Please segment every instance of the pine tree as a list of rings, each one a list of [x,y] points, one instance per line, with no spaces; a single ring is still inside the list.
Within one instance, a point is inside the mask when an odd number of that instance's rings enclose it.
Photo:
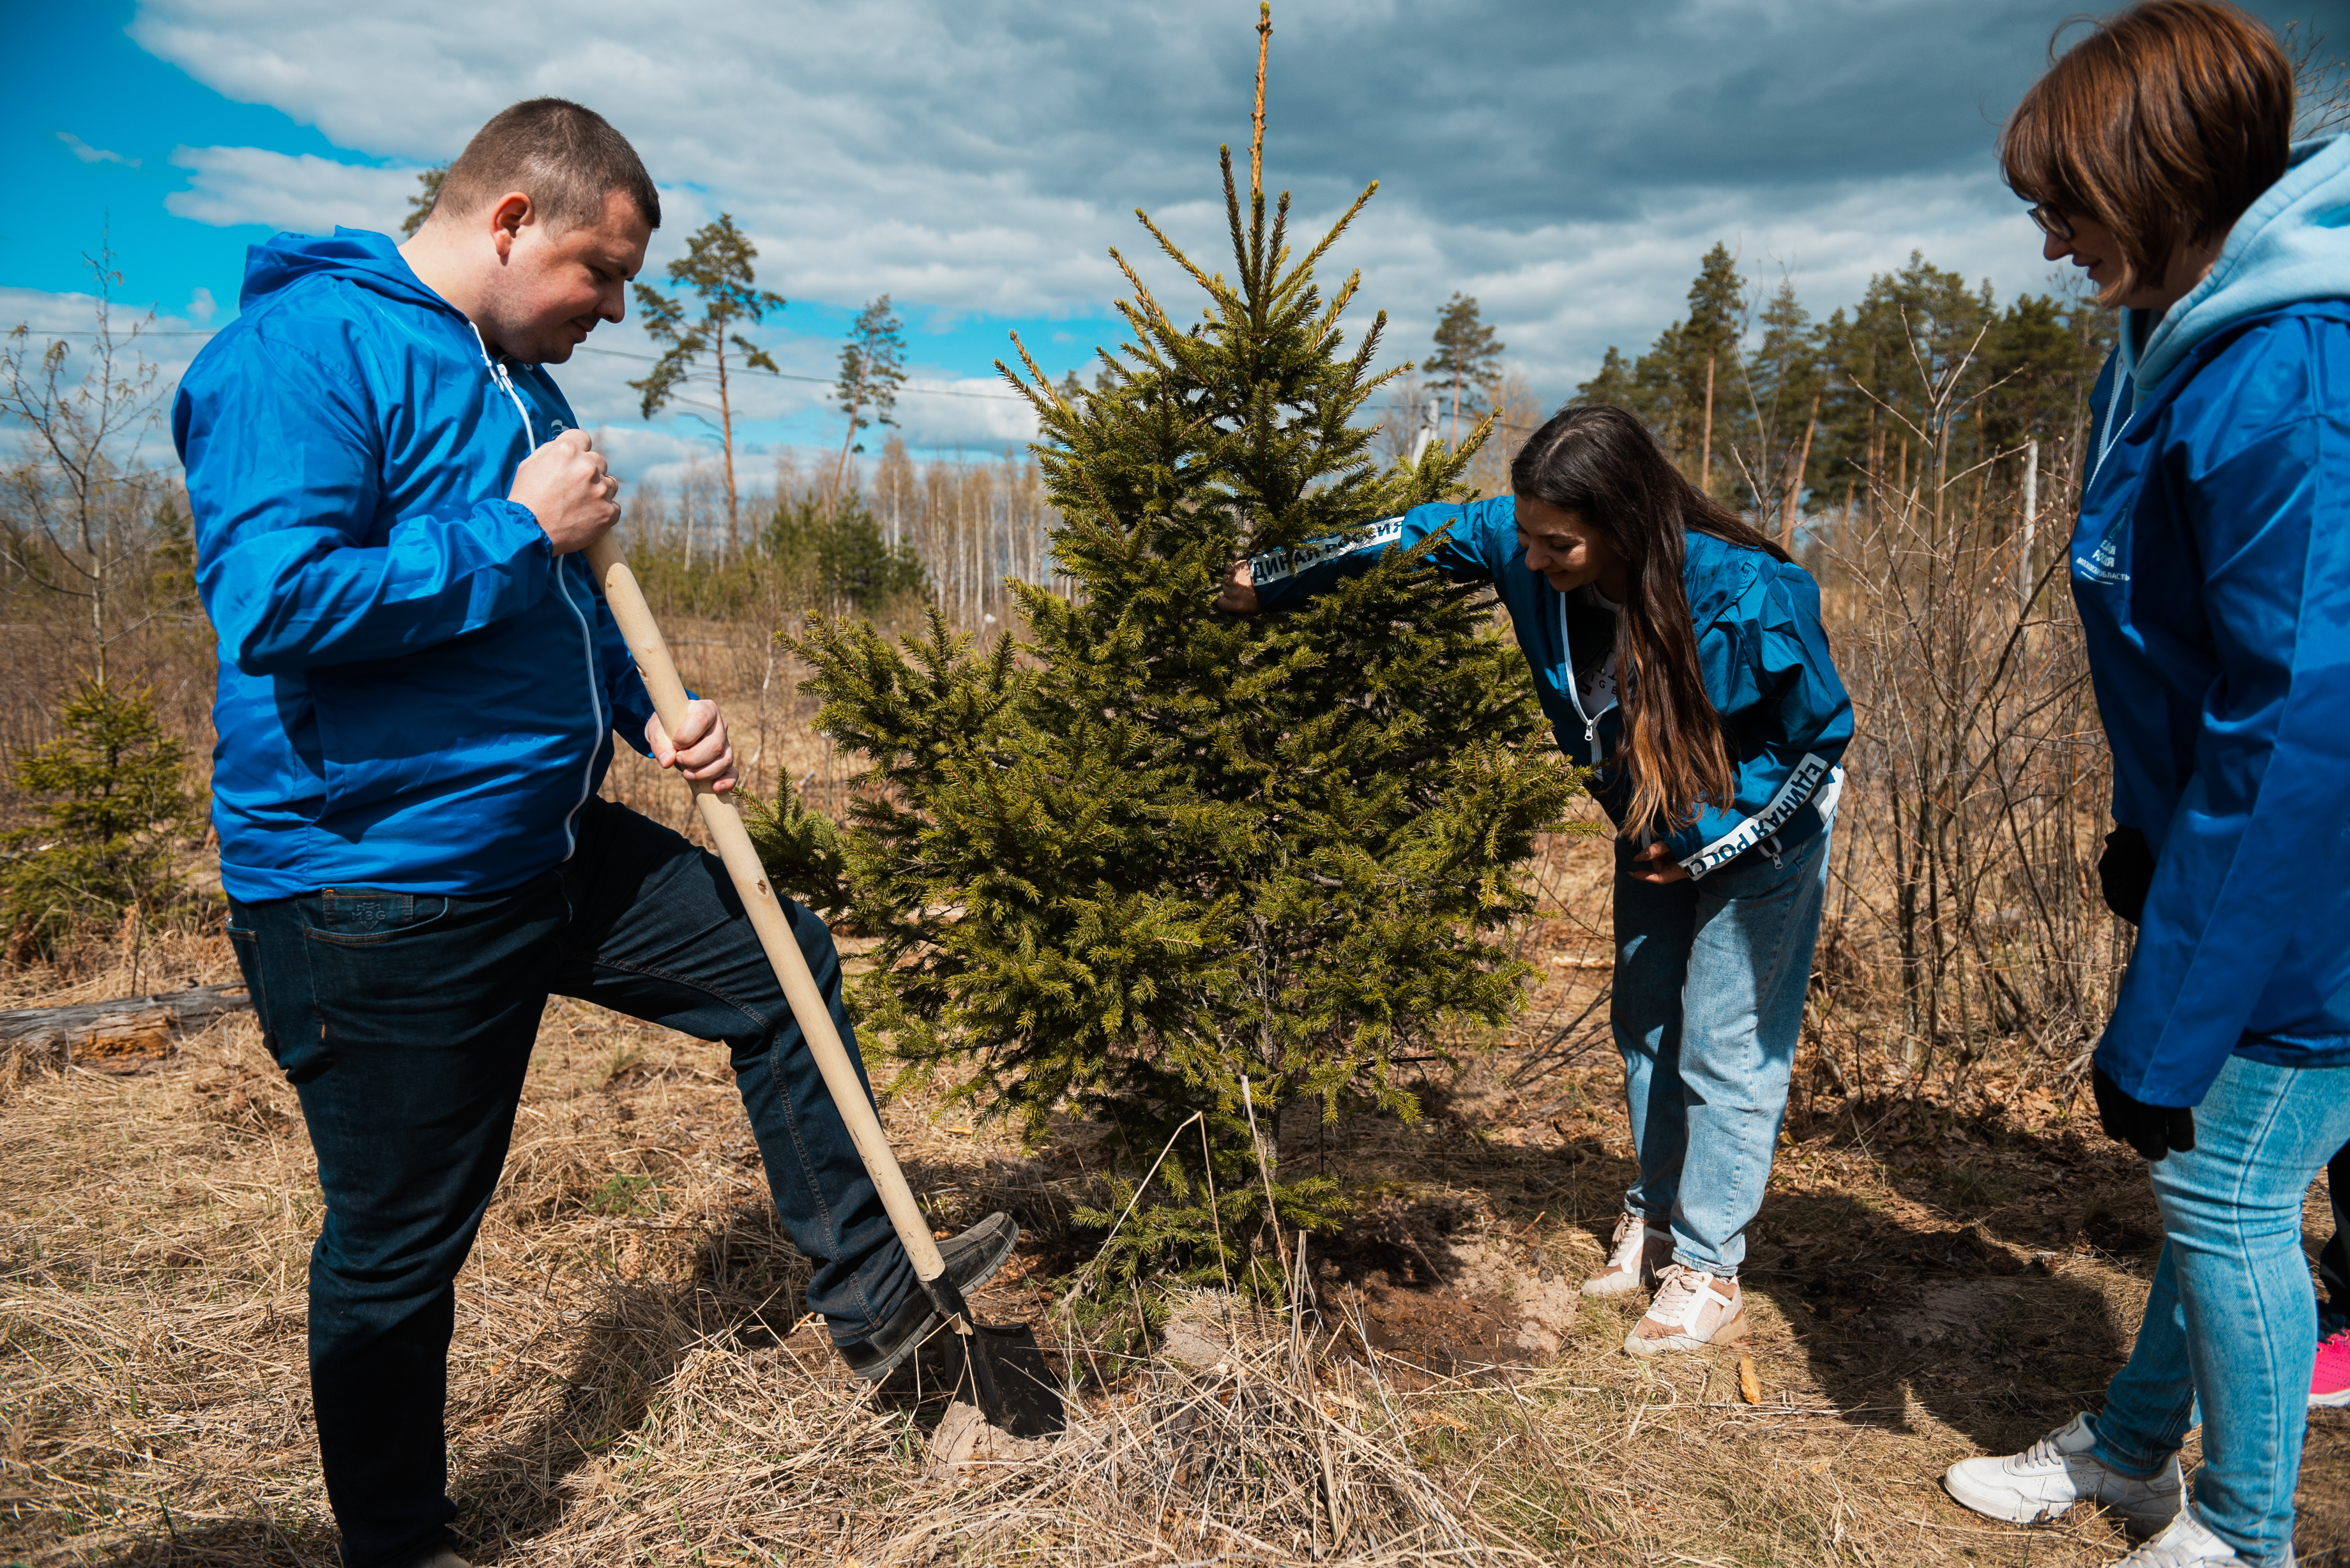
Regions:
[[[1433,383],[1444,389],[1451,404],[1451,441],[1459,445],[1461,415],[1465,405],[1473,414],[1484,411],[1489,403],[1492,389],[1500,378],[1500,358],[1505,347],[1498,338],[1493,328],[1482,323],[1477,300],[1456,292],[1441,309],[1432,337],[1438,351],[1423,366]]]
[[[894,410],[899,389],[906,379],[902,323],[892,308],[890,296],[885,294],[867,305],[851,327],[850,337],[842,348],[834,400],[847,418],[847,427],[832,486],[832,494],[837,500],[845,483],[852,452],[863,450],[856,436],[876,423],[895,426]]]
[[[1629,408],[1635,394],[1633,367],[1626,361],[1617,347],[1610,344],[1605,351],[1602,365],[1591,379],[1578,385],[1575,401],[1583,404],[1605,404]]]
[[[1744,286],[1729,248],[1719,241],[1702,258],[1700,269],[1689,292],[1690,316],[1678,327],[1684,430],[1680,442],[1690,475],[1711,492],[1714,473],[1725,470],[1719,459],[1725,449],[1722,412],[1736,406],[1736,376],[1743,322]]]
[[[1792,547],[1794,522],[1813,465],[1818,414],[1825,391],[1819,358],[1819,337],[1790,279],[1784,279],[1759,317],[1762,340],[1745,365],[1742,415],[1733,427],[1741,437],[1736,445],[1745,490],[1740,504],[1752,510],[1767,533],[1775,528],[1783,547]]]
[[[715,407],[686,401],[720,436],[728,518],[728,557],[733,558],[739,540],[739,510],[733,441],[735,421],[728,354],[731,347],[743,368],[781,373],[771,357],[735,329],[736,323],[759,323],[768,312],[786,307],[783,296],[754,287],[755,248],[723,213],[688,238],[688,254],[670,263],[667,271],[671,283],[687,285],[702,302],[699,318],[690,317],[684,300],[663,296],[645,284],[636,284],[635,292],[646,335],[668,346],[645,379],[627,383],[641,393],[640,414],[648,421],[679,395],[679,388],[703,373],[696,367],[707,354],[717,399]]]
[[[856,1003],[914,1077],[953,1064],[961,1094],[1042,1132],[1049,1115],[1073,1109],[1112,1124],[1124,1151],[1107,1209],[1080,1218],[1106,1231],[1133,1204],[1104,1257],[1114,1281],[1159,1272],[1266,1288],[1277,1280],[1291,1233],[1336,1225],[1344,1196],[1329,1177],[1280,1168],[1274,1135],[1285,1108],[1330,1116],[1344,1103],[1416,1114],[1393,1058],[1445,1050],[1461,1025],[1499,1026],[1520,1005],[1524,971],[1495,939],[1532,901],[1514,874],[1579,784],[1550,742],[1515,643],[1494,630],[1487,589],[1449,584],[1398,549],[1330,593],[1282,616],[1231,617],[1211,608],[1224,567],[1238,555],[1361,532],[1411,505],[1451,494],[1474,441],[1378,468],[1366,409],[1383,315],[1349,351],[1339,324],[1358,278],[1325,296],[1314,271],[1372,191],[1300,257],[1291,254],[1286,194],[1269,212],[1262,183],[1263,46],[1247,192],[1222,157],[1233,271],[1211,275],[1140,213],[1150,235],[1207,297],[1203,320],[1184,327],[1115,250],[1134,294],[1118,306],[1134,336],[1098,389],[1068,398],[1020,351],[1044,438],[1036,449],[1062,521],[1055,556],[1076,595],[1015,586],[1029,639],[977,645],[933,613],[928,636],[892,647],[864,623],[821,618],[801,640],[827,733],[870,762],[846,824],[829,824],[787,799],[756,825],[775,881],[881,941]]]
[[[890,545],[862,497],[853,491],[842,501],[822,504],[810,493],[779,503],[764,540],[767,554],[786,583],[834,614],[873,614],[895,600],[921,600],[929,587],[924,568],[911,547]]]
[[[402,236],[413,236],[430,217],[436,203],[447,172],[447,165],[440,165],[419,171],[417,178],[421,188],[419,193],[410,198],[410,208],[401,223]]]

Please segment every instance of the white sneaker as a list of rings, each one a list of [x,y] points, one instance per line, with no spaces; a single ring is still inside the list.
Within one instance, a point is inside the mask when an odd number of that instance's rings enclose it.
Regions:
[[[2228,1564],[2250,1568],[2249,1563],[2200,1522],[2191,1507],[2182,1509],[2167,1529],[2126,1556],[2114,1568],[2222,1568]],[[2293,1556],[2288,1544],[2283,1568],[2293,1568]]]
[[[1658,1293],[1642,1319],[1627,1335],[1623,1347],[1629,1354],[1645,1356],[1731,1343],[1743,1336],[1749,1325],[1742,1313],[1742,1297],[1735,1282],[1676,1262],[1660,1271]]]
[[[2094,1455],[2095,1428],[2087,1413],[2081,1413],[2064,1428],[2041,1439],[2022,1454],[1969,1459],[1950,1466],[1943,1480],[1951,1498],[1978,1513],[2010,1522],[2025,1523],[2058,1516],[2083,1500],[2106,1504],[2121,1516],[2135,1535],[2146,1535],[2181,1517],[2182,1479],[2176,1454],[2151,1478],[2138,1478],[2107,1467]]]
[[[1603,1272],[1586,1280],[1580,1289],[1586,1296],[1607,1297],[1627,1293],[1655,1285],[1659,1271],[1669,1261],[1673,1241],[1669,1231],[1645,1222],[1640,1217],[1626,1213],[1618,1218],[1611,1241],[1610,1257]]]

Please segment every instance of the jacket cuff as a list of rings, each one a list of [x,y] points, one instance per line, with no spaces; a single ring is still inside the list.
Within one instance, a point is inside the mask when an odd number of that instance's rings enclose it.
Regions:
[[[509,547],[518,554],[535,547],[540,559],[551,561],[555,558],[551,540],[531,510],[518,503],[502,498],[483,502],[473,509],[474,518],[495,523],[503,532],[511,532],[514,535]]]

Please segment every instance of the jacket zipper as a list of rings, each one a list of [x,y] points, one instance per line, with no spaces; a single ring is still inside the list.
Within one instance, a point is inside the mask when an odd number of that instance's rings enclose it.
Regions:
[[[554,583],[559,597],[581,625],[594,730],[578,799],[566,815],[567,861],[577,849],[577,816],[592,794],[596,757],[610,727],[603,706],[593,626],[567,592],[563,561],[558,557],[553,563]],[[503,365],[490,357],[477,327],[470,322],[483,361],[491,373],[494,384],[504,392],[523,421],[528,451],[536,450],[535,424],[510,376]]]
[[[2116,438],[2116,418],[2123,394],[2133,388],[2136,357],[2128,315],[2124,312],[2116,350],[2116,373],[2102,424],[2101,437],[2091,472],[2081,492],[2085,500]]]
[[[1602,760],[1600,744],[1596,736],[1596,725],[1599,719],[1621,704],[1612,700],[1596,714],[1586,713],[1582,701],[1573,658],[1565,608],[1566,595],[1562,593],[1557,597],[1557,619],[1561,639],[1565,675],[1564,682],[1571,705],[1585,725],[1587,749],[1592,754],[1592,766],[1596,767]]]

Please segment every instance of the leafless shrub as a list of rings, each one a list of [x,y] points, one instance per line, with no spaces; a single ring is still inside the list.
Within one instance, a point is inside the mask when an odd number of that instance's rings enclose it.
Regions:
[[[1919,1079],[1940,1068],[1952,1089],[1995,1044],[2013,1041],[2041,1071],[2072,1070],[2106,1010],[2127,955],[2127,933],[2103,909],[2093,871],[2104,832],[2109,764],[2092,698],[2079,627],[2064,585],[2069,498],[2077,484],[2081,440],[1986,454],[1962,469],[1951,464],[1954,434],[1975,412],[1960,391],[1973,345],[1917,365],[1925,397],[1884,400],[1888,435],[1900,436],[1898,462],[1882,462],[1892,442],[1881,437],[1856,500],[1829,523],[1822,556],[1826,613],[1858,724],[1839,811],[1835,873],[1822,967],[1846,982],[1828,995],[1846,1025],[1870,1030]]]

